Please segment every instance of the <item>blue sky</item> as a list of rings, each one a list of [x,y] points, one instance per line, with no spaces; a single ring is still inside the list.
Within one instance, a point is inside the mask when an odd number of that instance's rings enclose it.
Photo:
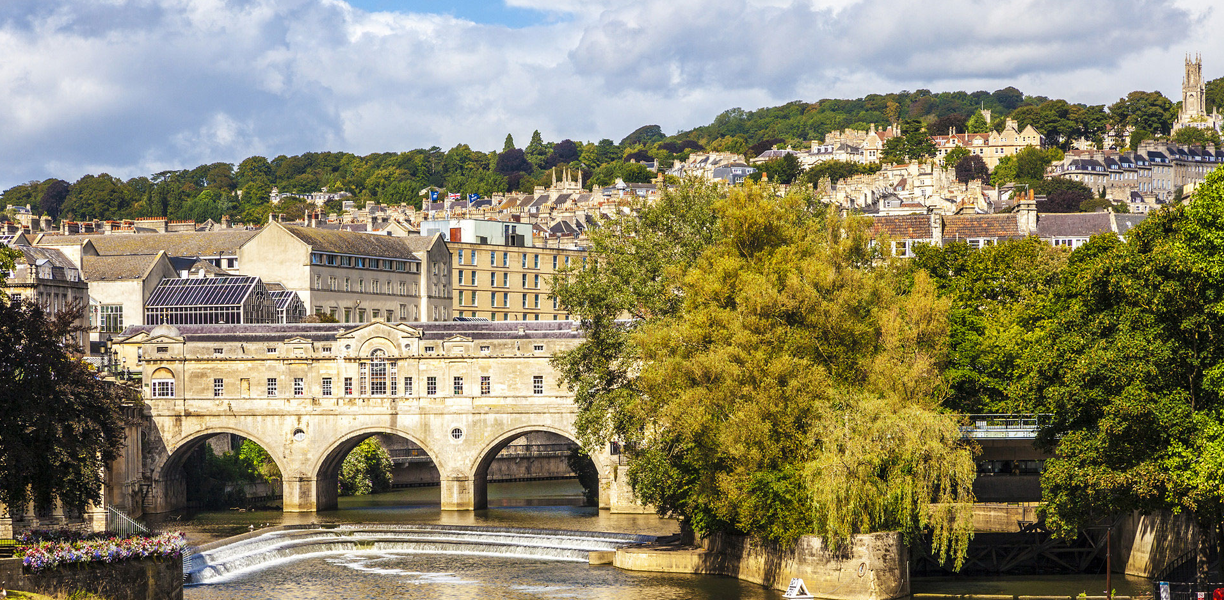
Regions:
[[[723,111],[903,90],[993,90],[1013,85],[1027,93],[1095,104],[1111,103],[1132,90],[1158,90],[1177,99],[1184,52],[1201,52],[1207,78],[1224,77],[1224,10],[1189,0],[941,0],[460,0],[160,0],[0,0],[0,190],[34,179],[106,173],[125,178],[204,164],[316,151],[391,152],[464,143],[481,151],[499,150],[508,132],[524,144],[537,129],[547,141],[620,139],[642,125],[657,124],[670,133],[708,123]]]
[[[369,11],[406,12],[448,14],[477,23],[508,26],[517,28],[540,24],[555,20],[557,16],[541,11],[524,8],[510,7],[500,0],[456,0],[452,1],[434,0],[350,0],[349,5]]]

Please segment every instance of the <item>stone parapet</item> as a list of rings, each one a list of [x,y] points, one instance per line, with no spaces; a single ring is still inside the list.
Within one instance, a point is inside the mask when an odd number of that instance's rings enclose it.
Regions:
[[[181,558],[144,559],[112,563],[69,565],[38,573],[29,572],[23,567],[21,559],[0,559],[0,589],[13,589],[55,596],[69,596],[78,591],[84,591],[113,600],[183,600],[183,571]]]

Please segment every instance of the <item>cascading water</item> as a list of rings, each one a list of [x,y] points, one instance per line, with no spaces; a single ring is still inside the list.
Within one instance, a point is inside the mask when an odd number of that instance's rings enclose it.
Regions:
[[[232,542],[209,544],[188,557],[184,563],[185,580],[188,585],[213,583],[266,566],[319,555],[366,553],[377,555],[412,554],[457,554],[475,556],[517,557],[550,560],[586,562],[590,552],[614,550],[621,547],[652,542],[654,536],[592,532],[486,527],[410,525],[347,525],[328,528],[280,528],[256,535],[245,535]]]

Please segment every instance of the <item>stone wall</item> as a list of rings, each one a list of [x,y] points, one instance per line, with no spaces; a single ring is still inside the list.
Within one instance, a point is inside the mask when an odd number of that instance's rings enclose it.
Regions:
[[[83,590],[113,600],[183,600],[183,575],[181,558],[134,560],[111,564],[71,565],[40,573],[28,573],[23,567],[20,559],[0,559],[0,588],[12,589],[51,595],[69,595],[78,590]]]
[[[1162,511],[1147,515],[1135,512],[1122,519],[1114,528],[1113,535],[1115,570],[1130,575],[1149,578],[1153,577],[1176,560],[1193,551],[1198,527],[1191,518],[1184,514],[1175,515],[1167,511]]]
[[[817,597],[835,600],[888,600],[909,595],[908,551],[899,532],[855,536],[845,551],[830,551],[817,536],[804,536],[791,548],[783,548],[738,536],[714,536],[704,539],[701,547],[663,547],[618,549],[614,562],[615,566],[628,570],[719,575],[730,576],[785,591],[792,578],[802,578],[809,592]]]

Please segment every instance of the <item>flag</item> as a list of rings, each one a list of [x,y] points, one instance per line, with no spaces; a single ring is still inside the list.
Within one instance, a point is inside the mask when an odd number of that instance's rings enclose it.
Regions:
[[[448,200],[458,200],[462,197],[460,193],[449,193],[448,196]]]
[[[471,201],[475,201],[480,199],[482,197],[477,193],[469,193],[468,196],[468,200]]]
[[[430,201],[435,203],[438,199],[438,195],[439,197],[438,191],[434,190],[429,191],[430,197]]]

